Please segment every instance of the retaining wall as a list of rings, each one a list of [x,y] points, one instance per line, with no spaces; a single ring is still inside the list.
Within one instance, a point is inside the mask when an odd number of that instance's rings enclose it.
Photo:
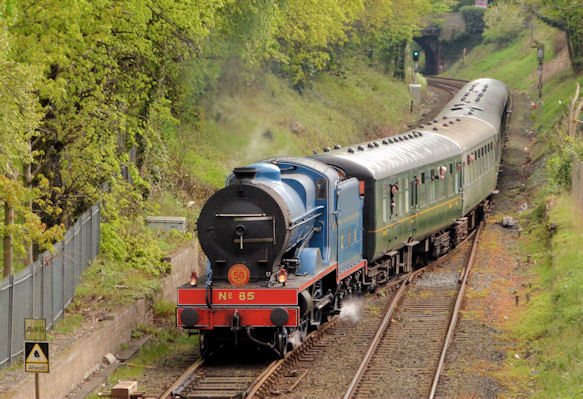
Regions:
[[[84,337],[55,356],[50,355],[50,374],[39,373],[41,398],[63,398],[103,362],[103,357],[108,353],[116,353],[120,351],[120,344],[129,342],[131,338],[131,329],[139,325],[149,325],[152,321],[151,310],[144,299],[139,299],[134,303],[115,310],[108,315],[107,319],[95,324],[95,328]],[[176,287],[188,281],[193,268],[198,267],[198,259],[197,242],[189,246],[177,249],[167,256],[172,265],[171,274],[166,277],[162,285],[161,299],[171,302],[176,302]],[[35,397],[34,382],[34,374],[26,373],[22,370],[22,375],[26,374],[21,382],[8,393],[0,394],[1,399],[30,399]]]

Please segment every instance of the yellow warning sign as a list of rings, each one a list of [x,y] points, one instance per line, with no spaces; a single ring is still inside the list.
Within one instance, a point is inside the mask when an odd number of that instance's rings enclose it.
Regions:
[[[36,372],[49,373],[49,351],[48,342],[25,342],[25,372]]]

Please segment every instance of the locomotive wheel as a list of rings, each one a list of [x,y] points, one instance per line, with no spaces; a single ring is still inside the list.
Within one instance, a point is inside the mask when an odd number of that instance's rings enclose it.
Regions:
[[[300,334],[300,338],[302,342],[305,341],[306,336],[307,336],[309,324],[309,319],[307,318],[300,322],[300,326],[298,327]]]
[[[201,357],[204,359],[208,359],[209,358],[213,348],[213,343],[211,337],[211,333],[207,331],[201,331],[201,333],[199,337],[199,345]]]
[[[275,347],[279,354],[280,358],[284,358],[287,353],[288,349],[288,343],[289,345],[288,338],[287,329],[284,327],[276,329],[274,335]]]
[[[323,312],[322,309],[317,309],[314,307],[311,318],[310,323],[314,329],[319,329],[321,325],[322,321],[322,316]],[[312,295],[314,303],[316,303],[323,297],[322,282],[323,281],[319,281],[315,283],[313,293]]]

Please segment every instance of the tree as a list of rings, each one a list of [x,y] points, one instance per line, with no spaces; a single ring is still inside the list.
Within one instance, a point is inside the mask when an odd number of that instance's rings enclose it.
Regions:
[[[363,0],[348,0],[344,1],[336,0],[289,0],[283,11],[284,18],[275,36],[280,46],[273,54],[274,58],[290,76],[295,86],[300,87],[305,86],[316,72],[322,70],[331,59],[329,51],[329,46],[342,45],[346,42],[352,25],[363,10]]]
[[[533,9],[538,18],[551,26],[566,32],[567,43],[569,55],[574,72],[579,73],[583,72],[583,3],[579,0],[535,0],[529,2],[534,5]],[[537,10],[538,5],[544,6]]]
[[[216,23],[216,10],[229,2],[216,0],[105,0],[101,1],[77,0],[21,0],[17,4],[18,20],[10,29],[16,39],[19,61],[37,68],[42,76],[36,86],[44,113],[40,125],[41,139],[35,142],[36,157],[33,179],[45,178],[48,183],[46,201],[56,205],[63,210],[62,214],[43,213],[43,219],[51,225],[63,221],[68,225],[87,208],[112,190],[123,178],[120,171],[125,168],[132,177],[133,186],[125,186],[147,197],[149,188],[146,177],[162,168],[166,155],[159,121],[160,117],[171,119],[171,98],[177,96],[180,63],[200,50],[201,43]]]
[[[59,226],[47,230],[39,217],[32,212],[30,201],[39,195],[38,191],[32,190],[24,185],[18,179],[21,166],[32,162],[33,154],[30,147],[30,140],[35,137],[37,128],[41,117],[35,92],[35,85],[38,79],[38,73],[34,68],[14,61],[8,29],[8,23],[13,22],[15,18],[10,15],[10,9],[5,1],[0,1],[0,196],[0,200],[3,204],[4,212],[4,222],[0,226],[0,233],[3,237],[3,275],[6,276],[12,273],[14,247],[23,252],[23,243],[29,244],[33,241],[48,246],[52,240],[60,234]]]
[[[488,41],[504,43],[508,40],[515,39],[523,29],[525,19],[524,10],[516,4],[507,0],[501,0],[489,7],[484,15],[484,21],[486,28],[482,36]]]

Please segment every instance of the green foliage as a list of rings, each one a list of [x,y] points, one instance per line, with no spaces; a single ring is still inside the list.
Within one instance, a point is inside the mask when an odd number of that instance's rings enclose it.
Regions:
[[[147,196],[150,189],[143,179],[149,174],[158,180],[166,158],[164,141],[172,137],[176,122],[171,112],[171,99],[178,95],[176,83],[179,76],[179,61],[190,56],[216,23],[216,10],[229,3],[211,1],[104,1],[96,3],[88,1],[26,1],[18,2],[18,20],[11,29],[17,43],[19,59],[41,71],[42,77],[36,86],[45,111],[41,129],[43,136],[35,148],[42,156],[37,158],[39,172],[45,175],[49,182],[48,197],[66,211],[59,217],[69,222],[91,204],[103,197],[104,187],[112,187],[121,183],[120,169],[124,165],[132,175],[135,185],[129,189]]]
[[[155,317],[160,318],[169,318],[175,314],[176,304],[172,302],[158,301],[154,303],[153,308],[153,313]]]
[[[178,137],[179,147],[174,158],[177,163],[174,168],[179,172],[176,178],[201,180],[213,187],[223,187],[227,174],[235,168],[268,157],[282,155],[305,155],[327,146],[332,147],[336,144],[344,146],[376,137],[388,136],[391,132],[390,127],[398,125],[409,112],[409,95],[407,86],[389,79],[383,72],[369,66],[362,60],[342,56],[339,61],[343,66],[342,70],[322,73],[313,81],[312,86],[301,94],[290,88],[286,80],[273,74],[266,74],[253,85],[235,91],[231,89],[217,96],[207,111],[208,118],[200,123],[197,128],[186,122],[181,125]],[[193,196],[201,192],[208,196],[213,192],[208,187],[197,185],[193,190]]]
[[[572,163],[574,158],[571,150],[567,147],[561,147],[548,158],[546,166],[548,170],[549,179],[551,184],[553,183],[560,188],[568,191],[571,187],[571,177]]]
[[[503,44],[517,37],[523,29],[525,18],[525,14],[523,8],[509,0],[500,0],[488,8],[484,16],[484,21],[487,28],[483,33],[483,37],[487,41]]]
[[[298,0],[289,0],[283,12],[283,22],[275,35],[280,47],[274,49],[274,58],[280,62],[282,68],[291,78],[294,85],[302,87],[313,78],[316,72],[321,70],[327,65],[331,58],[328,48],[337,45],[341,46],[346,42],[348,33],[352,24],[363,9],[363,0],[356,0],[344,2],[339,2],[335,0],[312,0],[308,1]]]
[[[102,222],[101,254],[105,259],[123,263],[126,267],[143,271],[153,276],[157,276],[168,271],[169,264],[160,261],[164,254],[157,242],[154,239],[153,233],[143,225],[143,220],[139,219],[129,219],[122,217],[106,222]]]
[[[572,68],[575,73],[579,73],[583,71],[583,8],[579,2],[571,0],[531,0],[536,6],[542,3],[543,7],[540,11],[539,17],[552,26],[562,30],[566,32],[567,41]]]
[[[537,262],[536,271],[541,277],[541,285],[542,293],[536,295],[516,330],[522,341],[529,341],[534,354],[528,363],[519,363],[519,367],[527,368],[536,381],[535,398],[560,397],[580,397],[583,393],[580,382],[583,378],[583,366],[580,360],[583,355],[583,326],[581,322],[583,318],[583,293],[580,288],[583,283],[583,270],[580,266],[583,262],[583,250],[580,246],[571,244],[580,241],[583,237],[583,231],[580,221],[583,216],[568,197],[552,197],[548,203],[548,221],[538,219],[528,237],[529,251]],[[555,235],[550,237],[545,222],[552,223],[557,226]]]
[[[81,283],[77,288],[75,294],[80,300],[89,303],[91,307],[101,308],[130,303],[141,297],[154,298],[160,287],[160,279],[155,278],[149,273],[132,266],[124,262],[117,262],[111,261],[101,255],[97,260],[93,262],[85,272]]]
[[[486,8],[477,7],[473,6],[465,6],[460,9],[466,25],[466,31],[470,33],[480,33],[484,31],[485,25],[484,16],[486,12]]]
[[[537,94],[535,90],[538,79],[536,49],[532,48],[528,31],[524,30],[517,39],[508,42],[501,46],[497,43],[482,43],[467,54],[465,66],[461,61],[456,62],[448,71],[448,75],[469,79],[474,79],[486,76],[503,81],[511,87],[518,89],[524,92],[532,92],[531,98],[535,98]],[[534,34],[534,40],[545,44],[545,48],[553,48],[554,39],[559,32],[542,24],[536,24]],[[550,101],[548,92],[549,88],[554,88],[555,83],[554,78],[552,83],[547,83],[543,89],[545,104],[543,111],[558,104],[558,98]],[[547,52],[548,57],[553,52]],[[556,121],[556,117],[552,120]]]
[[[48,228],[30,206],[31,202],[41,197],[41,189],[30,189],[18,178],[24,164],[30,164],[37,153],[31,150],[30,142],[38,137],[36,130],[40,122],[41,115],[35,92],[36,85],[39,81],[39,74],[36,68],[17,61],[13,47],[15,42],[8,32],[8,26],[16,21],[13,15],[14,5],[5,1],[0,1],[0,203],[14,208],[16,223],[6,223],[0,220],[0,236],[12,235],[14,244],[14,251],[17,256],[24,253],[24,244],[38,243],[43,248],[52,248],[51,244],[62,236],[62,227],[58,225]],[[53,209],[49,203],[38,201],[37,205],[46,212],[59,213],[59,208]]]
[[[573,156],[581,153],[579,140],[566,137],[562,120],[566,117],[566,106],[573,95],[576,81],[581,81],[581,77],[574,76],[570,71],[565,71],[550,78],[543,88],[543,105],[540,121],[538,110],[532,114],[537,124],[537,153],[533,158],[547,159],[544,177],[535,184],[539,191],[536,197],[530,201],[535,206],[524,216],[526,243],[522,252],[529,255],[533,277],[531,292],[531,300],[522,318],[515,327],[514,334],[517,344],[516,353],[531,353],[528,359],[512,359],[512,375],[526,382],[527,389],[535,398],[580,397],[583,374],[581,359],[583,355],[582,343],[583,297],[580,287],[583,283],[583,252],[580,245],[573,244],[580,242],[583,236],[580,211],[573,206],[569,197],[561,193],[570,183],[570,169]],[[536,55],[526,34],[501,47],[493,43],[478,46],[468,57],[467,67],[461,73],[451,72],[472,79],[487,74],[506,82],[532,98],[536,98]],[[534,31],[534,40],[545,44],[546,49],[551,49],[558,32],[548,27],[537,25]],[[550,224],[556,227],[556,234],[548,230]],[[546,51],[546,63],[554,51]],[[513,387],[521,383],[513,379]],[[531,173],[538,173],[531,166]],[[525,70],[531,70],[531,74],[525,74]]]
[[[474,6],[475,4],[475,0],[459,0],[453,5],[452,10],[454,12],[460,12],[461,10],[461,8],[468,6]]]
[[[81,326],[84,320],[83,313],[69,313],[67,312],[63,318],[57,322],[56,326],[53,331],[54,333],[71,334]]]

